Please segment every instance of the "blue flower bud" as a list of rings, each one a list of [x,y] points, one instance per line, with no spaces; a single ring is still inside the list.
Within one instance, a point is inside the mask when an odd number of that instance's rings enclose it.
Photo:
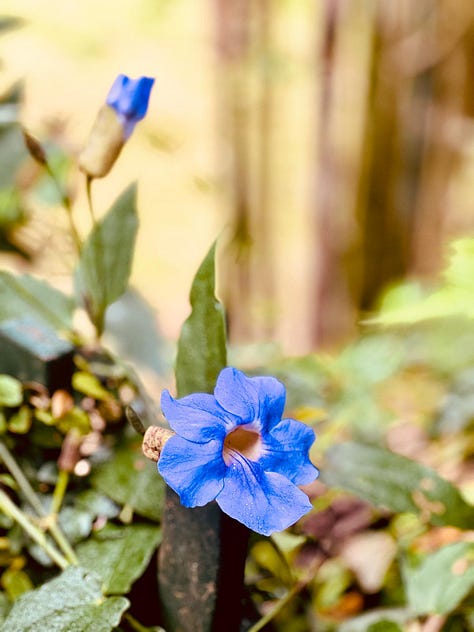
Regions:
[[[79,157],[79,168],[91,178],[103,177],[108,173],[118,157],[124,144],[131,134],[137,122],[143,119],[147,112],[150,94],[154,82],[153,78],[143,77],[133,80],[122,74],[117,77],[108,94],[104,105],[99,112],[86,145]]]
[[[115,110],[123,127],[125,140],[129,137],[133,130],[136,123],[144,118],[147,112],[150,94],[154,83],[154,79],[147,77],[141,77],[135,80],[131,79],[121,73],[116,79],[110,90],[105,103]]]

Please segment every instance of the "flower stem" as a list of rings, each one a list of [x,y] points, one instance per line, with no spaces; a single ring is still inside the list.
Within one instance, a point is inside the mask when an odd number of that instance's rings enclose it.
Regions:
[[[33,489],[12,455],[4,443],[0,441],[0,458],[16,481],[25,498],[34,510],[39,516],[44,516],[45,512],[41,503]]]
[[[65,555],[69,563],[74,564],[78,564],[78,560],[71,546],[57,524],[57,520],[56,515],[50,516],[47,513],[23,472],[10,452],[4,443],[0,442],[0,458],[16,481],[25,498],[40,518],[46,519],[45,524],[54,539]],[[53,497],[53,507],[54,505],[54,495]]]
[[[60,197],[62,205],[66,211],[68,218],[72,237],[77,253],[80,254],[82,246],[82,242],[74,222],[72,208],[70,198],[64,191],[49,163],[47,161],[44,166],[47,172],[54,184]]]
[[[93,177],[89,175],[86,175],[86,191],[88,206],[93,226],[95,226],[97,222],[95,215],[93,203],[92,198],[92,185]]]
[[[275,607],[264,616],[247,631],[249,632],[258,632],[264,628],[304,587],[313,579],[315,570],[311,567],[308,573],[290,589],[286,595],[275,605]]]
[[[59,527],[57,523],[57,516],[51,516],[51,519],[48,523],[48,529],[51,535],[54,539],[65,555],[69,563],[73,565],[78,565],[79,561],[75,553],[70,544]]]
[[[137,632],[149,632],[150,628],[144,626],[131,615],[129,613],[125,613],[124,618],[132,629]],[[158,631],[163,629],[161,628],[156,628],[154,627],[153,629]]]
[[[44,533],[30,521],[24,513],[15,505],[4,491],[0,489],[0,509],[8,516],[17,522],[23,529],[47,554],[62,570],[68,567],[70,564],[66,558],[53,546],[48,542]]]
[[[58,477],[56,483],[53,495],[51,510],[51,514],[58,514],[60,510],[66,491],[69,480],[69,474],[66,470],[59,469]]]

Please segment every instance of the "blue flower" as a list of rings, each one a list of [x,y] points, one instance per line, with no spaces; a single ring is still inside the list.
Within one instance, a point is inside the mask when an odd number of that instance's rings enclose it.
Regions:
[[[150,95],[154,82],[153,78],[145,77],[141,77],[135,80],[131,79],[124,74],[118,75],[109,92],[106,101],[107,105],[113,108],[118,115],[124,131],[124,138],[127,139],[132,132],[136,124],[145,117],[148,107]]]
[[[304,424],[293,419],[282,419],[285,400],[285,386],[273,377],[248,377],[234,368],[226,368],[219,374],[213,395],[198,393],[174,400],[166,389],[161,398],[162,410],[175,434],[164,445],[158,465],[158,469],[170,487],[179,494],[181,503],[188,507],[203,506],[215,499],[223,511],[253,530],[264,535],[286,529],[312,508],[308,496],[296,486],[312,482],[320,473],[309,460],[308,451],[315,439],[314,431]]]

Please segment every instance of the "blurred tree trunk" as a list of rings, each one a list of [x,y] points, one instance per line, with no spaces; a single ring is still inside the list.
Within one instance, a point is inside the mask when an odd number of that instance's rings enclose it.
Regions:
[[[358,306],[368,310],[383,287],[390,281],[404,276],[408,270],[414,203],[421,151],[422,139],[420,132],[424,115],[423,105],[414,113],[409,96],[410,86],[400,69],[387,54],[387,48],[396,36],[397,26],[388,17],[384,5],[379,3],[375,23],[369,99],[363,144],[362,165],[359,187],[357,214],[361,229],[361,275]],[[407,109],[416,116],[411,121],[409,138],[411,148],[404,147],[404,135],[406,120],[403,120],[403,111]],[[429,77],[425,84],[429,87]]]
[[[258,116],[258,139],[257,196],[254,215],[254,223],[256,240],[254,256],[255,292],[259,304],[261,317],[257,323],[256,335],[260,338],[268,339],[272,336],[274,325],[273,317],[275,298],[275,281],[273,273],[273,262],[274,250],[272,242],[272,195],[273,187],[272,168],[273,138],[272,131],[275,119],[275,97],[273,88],[272,61],[273,44],[272,39],[272,31],[275,4],[274,0],[256,0],[256,38],[259,43],[260,73],[259,79],[260,91],[260,100]]]
[[[314,206],[315,251],[314,256],[315,275],[314,279],[315,293],[312,337],[314,346],[319,348],[340,340],[341,336],[345,336],[353,321],[353,317],[350,313],[352,307],[348,292],[348,277],[345,266],[347,226],[345,224],[344,211],[341,207],[339,193],[341,182],[341,171],[337,151],[334,145],[334,128],[333,117],[335,105],[333,96],[336,67],[336,48],[341,7],[341,0],[326,0],[323,21],[323,34],[321,47],[317,52],[322,68],[318,94],[319,102],[317,109],[319,121],[316,126],[319,131],[317,151],[317,166],[318,180]]]
[[[462,164],[466,139],[472,129],[474,113],[474,91],[472,79],[474,75],[474,6],[471,0],[461,0],[454,5],[444,2],[439,4],[424,25],[412,36],[411,43],[417,42],[420,54],[411,71],[423,76],[429,73],[432,78],[432,93],[426,107],[426,115],[424,127],[425,140],[422,165],[419,175],[419,190],[417,198],[412,249],[411,271],[419,276],[431,276],[438,271],[443,260],[443,246],[449,238],[461,231],[472,230],[472,222],[466,221],[459,209],[454,207],[450,195],[453,180]],[[474,198],[471,194],[471,206]]]
[[[274,3],[270,0],[214,0],[216,19],[218,64],[217,95],[220,124],[220,151],[219,162],[225,186],[229,217],[229,234],[223,255],[222,297],[227,312],[230,341],[245,342],[271,337],[272,327],[271,316],[274,297],[274,285],[272,259],[271,195],[272,191],[271,168],[273,104],[274,104],[270,71],[271,32]]]
[[[361,223],[362,237],[361,241],[362,269],[358,305],[363,310],[372,308],[376,298],[387,284],[413,273],[431,277],[438,272],[442,263],[443,247],[449,236],[447,225],[451,211],[448,198],[453,175],[458,167],[463,144],[460,123],[466,120],[466,98],[471,82],[467,71],[470,61],[472,67],[473,7],[470,1],[457,3],[455,7],[446,2],[435,3],[427,0],[411,7],[407,15],[382,2],[378,3],[372,72],[371,90],[364,147],[357,214]]]
[[[251,209],[251,176],[249,138],[250,116],[248,104],[248,88],[247,61],[250,45],[250,28],[251,0],[238,0],[231,2],[224,0],[214,0],[216,21],[217,75],[216,89],[219,132],[218,162],[224,184],[224,192],[228,203],[229,225],[230,233],[225,247],[223,273],[219,283],[228,321],[228,331],[230,339],[248,338],[251,333],[251,325],[247,316],[250,311],[252,273],[250,259],[251,237],[250,227]]]
[[[469,130],[468,117],[472,116],[473,36],[474,5],[468,0],[452,3],[423,0],[416,4],[376,2],[375,7],[365,123],[360,144],[357,187],[352,209],[343,208],[341,191],[349,185],[341,168],[341,157],[332,137],[334,109],[342,107],[333,97],[333,87],[343,64],[350,65],[352,60],[338,58],[336,51],[342,20],[348,5],[337,0],[327,0],[323,44],[321,53],[323,70],[319,88],[319,188],[315,203],[316,225],[317,275],[315,280],[316,306],[313,337],[315,346],[319,347],[341,342],[351,331],[356,321],[357,311],[371,309],[380,293],[389,283],[400,280],[413,273],[431,276],[438,271],[442,260],[443,246],[451,232],[450,219],[455,213],[449,198],[452,181],[461,163],[464,146],[463,135]],[[356,218],[358,227],[349,238],[347,214]]]

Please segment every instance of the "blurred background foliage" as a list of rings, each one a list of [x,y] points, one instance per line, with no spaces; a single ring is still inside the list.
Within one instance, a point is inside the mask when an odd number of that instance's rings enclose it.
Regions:
[[[372,310],[376,298],[389,283],[412,275],[433,281],[443,264],[447,241],[472,229],[473,222],[473,35],[472,2],[434,0],[385,2],[374,0],[330,0],[312,3],[301,0],[125,1],[111,9],[110,3],[53,2],[46,12],[33,0],[5,1],[3,11],[22,18],[22,26],[2,36],[2,91],[21,78],[24,91],[20,119],[31,133],[74,153],[79,151],[106,90],[117,71],[158,77],[149,115],[109,178],[97,187],[98,206],[108,207],[118,183],[140,175],[141,226],[133,281],[157,311],[165,336],[175,340],[188,307],[183,291],[214,234],[223,232],[221,293],[228,309],[230,337],[235,342],[265,340],[281,345],[285,352],[299,353],[340,343],[355,333],[361,311]],[[46,271],[60,283],[64,253],[54,257],[47,251]],[[77,191],[77,176],[70,176],[71,195]],[[81,191],[77,203],[87,216]],[[42,231],[50,215],[41,214]]]
[[[267,630],[297,631],[452,632],[474,629],[472,541],[473,457],[474,383],[473,268],[474,191],[474,6],[471,0],[320,0],[122,0],[119,4],[49,0],[47,11],[35,0],[5,0],[2,9],[10,17],[0,22],[0,267],[38,273],[61,289],[69,289],[73,252],[59,200],[64,194],[74,201],[78,226],[87,226],[86,200],[71,158],[79,151],[112,79],[119,72],[157,77],[149,112],[109,177],[95,187],[97,208],[106,209],[124,183],[139,177],[140,226],[132,280],[136,289],[109,310],[106,330],[122,343],[118,350],[141,361],[169,381],[170,349],[189,310],[186,292],[195,269],[216,234],[220,234],[219,292],[227,309],[231,363],[278,375],[288,387],[288,411],[318,429],[312,456],[324,475],[309,491],[316,510],[292,530],[268,540],[253,538],[246,576],[249,592],[263,615],[278,609]],[[113,454],[80,489],[114,502],[109,518],[103,508],[91,517],[130,522],[134,512],[148,521],[160,520],[145,502],[148,476],[131,490],[115,482],[116,467],[128,478],[128,448]],[[38,421],[29,392],[7,407],[3,425],[16,442]],[[42,141],[65,189],[59,191],[24,151],[17,120]],[[93,412],[104,418],[104,437],[113,417],[90,382],[84,393]],[[116,408],[123,405],[120,380],[108,385]],[[11,599],[26,589],[2,577],[3,586]],[[130,515],[128,495],[139,489],[139,502]],[[43,474],[35,474],[48,493],[54,483]],[[143,571],[150,549],[122,592]],[[93,558],[88,541],[83,541],[85,559]],[[467,570],[457,572],[456,562],[467,562]],[[438,587],[452,586],[448,597]]]

